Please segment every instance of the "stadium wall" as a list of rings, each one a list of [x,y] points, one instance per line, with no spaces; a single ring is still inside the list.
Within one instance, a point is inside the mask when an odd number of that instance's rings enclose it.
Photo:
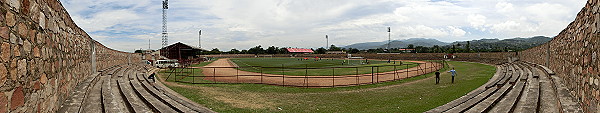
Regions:
[[[554,71],[556,75],[563,79],[564,84],[571,90],[571,94],[581,102],[582,102],[585,112],[595,112],[599,111],[600,105],[599,101],[600,99],[600,69],[599,71],[600,62],[598,58],[598,52],[600,52],[600,33],[598,29],[600,18],[600,7],[598,4],[599,0],[589,0],[578,14],[575,20],[571,23],[561,32],[549,42],[545,44],[523,51],[519,56],[521,60],[532,62],[544,65]]]
[[[100,70],[119,64],[140,60],[141,56],[135,54],[117,51],[109,48],[90,38],[88,34],[76,25],[58,0],[0,0],[0,113],[11,112],[25,112],[29,113],[40,112],[55,112],[69,95],[75,86],[89,76]]]

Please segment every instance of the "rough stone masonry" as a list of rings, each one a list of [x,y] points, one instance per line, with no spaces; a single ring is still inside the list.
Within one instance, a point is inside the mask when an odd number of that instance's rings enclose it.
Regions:
[[[77,84],[81,82],[86,77],[99,70],[118,64],[127,63],[130,61],[140,61],[140,55],[117,51],[106,47],[94,40],[84,31],[74,23],[67,12],[58,0],[0,0],[0,113],[11,112],[53,112],[57,111],[61,104]]]
[[[600,105],[600,75],[599,71],[600,63],[598,56],[600,49],[600,31],[599,33],[600,12],[598,3],[600,0],[589,0],[578,14],[575,20],[571,23],[550,42],[540,46],[520,52],[520,59],[544,65],[555,71],[556,75],[563,79],[564,83],[571,91],[571,95],[578,98],[586,112],[595,112],[599,111]]]

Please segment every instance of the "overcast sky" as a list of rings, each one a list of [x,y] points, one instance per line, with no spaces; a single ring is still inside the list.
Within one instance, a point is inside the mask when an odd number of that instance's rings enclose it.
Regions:
[[[198,47],[198,30],[202,29],[202,48],[208,49],[217,48],[223,51],[227,51],[233,48],[246,49],[257,45],[286,47],[315,48],[326,46],[325,35],[329,35],[329,43],[341,46],[361,42],[379,42],[388,40],[387,27],[392,27],[391,40],[398,40],[412,38],[432,38],[446,42],[461,41],[486,38],[497,38],[501,39],[519,37],[546,36],[555,36],[570,23],[585,4],[586,0],[169,0],[168,19],[169,44],[180,42]],[[151,49],[157,49],[161,47],[162,16],[162,7],[161,0],[60,0],[78,26],[82,28],[94,39],[109,47],[119,50],[130,52],[139,48],[147,49],[150,39]]]

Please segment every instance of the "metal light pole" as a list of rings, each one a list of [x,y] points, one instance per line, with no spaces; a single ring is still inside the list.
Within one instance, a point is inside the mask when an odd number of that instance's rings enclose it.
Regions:
[[[328,51],[329,48],[328,39],[328,35],[326,35],[326,46],[325,46]]]
[[[391,29],[392,28],[388,27],[388,43],[387,48],[389,53],[391,53],[391,49],[390,51],[391,47],[390,49],[391,37]]]
[[[197,47],[201,48],[201,30],[199,30],[199,46]]]
[[[168,0],[165,0],[161,3],[163,3],[162,16],[162,24],[163,22],[162,31],[162,42],[161,55],[168,56],[168,51],[166,51],[168,44],[168,40],[167,23],[167,12],[166,12],[168,9]]]

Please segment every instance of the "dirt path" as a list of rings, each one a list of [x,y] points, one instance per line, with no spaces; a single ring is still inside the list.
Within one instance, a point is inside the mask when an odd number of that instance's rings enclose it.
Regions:
[[[344,86],[351,86],[397,80],[421,75],[435,71],[442,68],[441,64],[432,62],[416,61],[404,61],[407,62],[422,63],[419,66],[407,69],[388,72],[384,72],[372,74],[349,75],[337,76],[296,76],[284,75],[264,74],[237,70],[232,62],[227,59],[220,59],[203,67],[203,74],[207,77],[203,78],[206,80],[229,83],[254,83],[275,85],[303,87],[321,87]]]

